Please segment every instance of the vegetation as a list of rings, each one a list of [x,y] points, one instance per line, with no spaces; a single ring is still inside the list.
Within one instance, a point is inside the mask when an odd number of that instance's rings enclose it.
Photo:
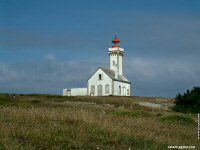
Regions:
[[[123,116],[134,117],[138,118],[139,117],[147,117],[151,115],[151,114],[147,112],[142,110],[143,111],[137,110],[139,111],[131,111],[126,109],[124,110],[116,110],[118,111],[114,110],[108,110],[107,112],[116,116]]]
[[[179,115],[171,115],[167,116],[161,117],[161,121],[164,122],[168,123],[172,124],[170,123],[175,124],[173,123],[177,124],[186,125],[190,125],[194,124],[195,125],[196,124],[194,120],[189,116]]]
[[[175,99],[176,100],[175,104],[176,104],[174,108],[175,111],[184,112],[194,112],[192,113],[197,112],[195,113],[200,112],[200,87],[195,87],[190,91],[191,90],[187,90],[187,92],[182,95],[179,92],[177,95]]]
[[[55,95],[24,95],[0,94],[0,149],[67,149],[146,149],[151,150],[160,149],[158,150],[166,149],[171,145],[193,145],[197,148],[200,147],[200,143],[197,139],[197,126],[195,122],[196,116],[193,114],[184,114],[171,111],[159,110],[153,110],[137,105],[138,99],[144,99],[147,101],[158,101],[158,99],[162,101],[169,101],[166,99],[157,98],[121,97],[63,97]]]

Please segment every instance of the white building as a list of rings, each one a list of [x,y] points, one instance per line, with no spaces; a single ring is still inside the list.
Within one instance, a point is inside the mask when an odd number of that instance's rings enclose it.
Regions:
[[[115,38],[112,42],[113,44],[112,48],[108,48],[108,52],[110,59],[110,68],[108,69],[101,67],[98,68],[92,75],[88,80],[88,87],[79,89],[81,88],[69,89],[63,89],[63,95],[72,96],[76,96],[80,95],[85,96],[83,95],[100,96],[107,96],[111,95],[120,96],[130,96],[131,94],[131,82],[127,79],[126,78],[123,73],[124,65],[123,59],[124,55],[124,49],[119,46],[120,41],[116,36]],[[72,94],[72,91],[74,91],[74,94]]]
[[[70,89],[63,89],[63,96],[87,96],[87,88],[72,88]]]

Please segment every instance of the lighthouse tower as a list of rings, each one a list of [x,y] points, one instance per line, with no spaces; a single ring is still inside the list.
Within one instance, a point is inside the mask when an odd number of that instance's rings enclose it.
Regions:
[[[116,71],[115,72],[115,74],[123,75],[123,63],[124,49],[120,47],[120,41],[118,37],[116,35],[113,41],[112,40],[113,45],[111,49],[110,47],[108,51],[110,58],[110,70]]]
[[[110,95],[119,96],[131,96],[132,92],[131,86],[131,82],[124,76],[123,71],[123,63],[124,49],[120,47],[120,40],[119,40],[116,35],[114,39],[112,42],[113,43],[112,47],[108,49],[108,51],[110,59],[110,68],[99,67],[90,77],[87,84],[87,88],[81,88],[63,89],[63,95],[72,96],[90,95],[91,96],[112,96]]]

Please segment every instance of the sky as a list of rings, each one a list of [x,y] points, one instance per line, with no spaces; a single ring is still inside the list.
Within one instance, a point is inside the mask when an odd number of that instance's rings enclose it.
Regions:
[[[62,88],[86,87],[88,79],[95,70],[100,66],[109,68],[109,63],[108,48],[112,46],[111,42],[116,32],[121,41],[121,47],[125,48],[124,67],[125,76],[132,82],[133,94],[139,96],[150,96],[175,97],[178,92],[182,93],[195,86],[200,86],[200,0],[87,0],[4,0],[0,0],[0,93],[41,93],[62,94]]]

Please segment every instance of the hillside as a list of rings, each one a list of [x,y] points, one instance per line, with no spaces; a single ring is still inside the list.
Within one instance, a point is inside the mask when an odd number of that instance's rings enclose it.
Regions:
[[[195,121],[197,120],[196,114],[187,114],[177,113],[170,110],[171,105],[174,99],[151,97],[65,97],[54,95],[39,95],[35,94],[23,95],[0,94],[0,149],[130,149],[167,149],[168,146],[172,145],[193,146],[200,147],[200,145],[197,139],[197,125]],[[168,106],[167,109],[160,107],[148,107],[141,105],[144,103],[152,104],[152,102],[158,104],[164,104]]]

